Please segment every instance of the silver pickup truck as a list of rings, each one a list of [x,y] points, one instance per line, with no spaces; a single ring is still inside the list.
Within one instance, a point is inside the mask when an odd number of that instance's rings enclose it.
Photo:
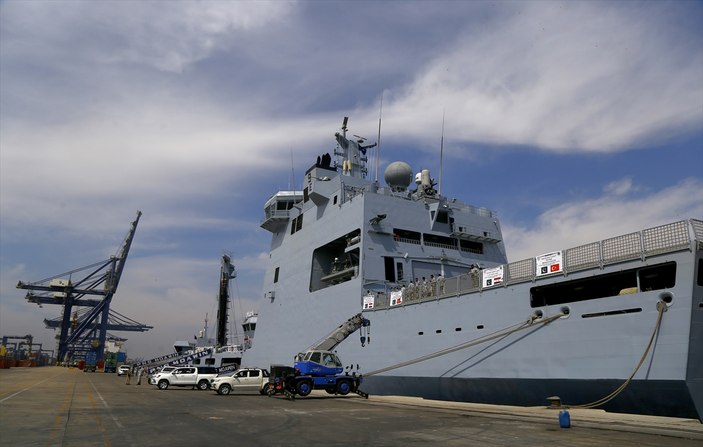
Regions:
[[[262,394],[266,394],[265,390],[269,383],[269,374],[266,369],[254,368],[241,368],[233,374],[220,375],[211,380],[211,388],[215,390],[218,394],[226,395],[232,392],[251,391],[257,391]]]
[[[210,380],[217,376],[217,369],[213,367],[189,366],[182,366],[169,371],[159,372],[149,381],[154,383],[160,390],[166,390],[170,386],[178,386],[183,387],[187,386],[196,387],[201,390],[207,390],[210,384]]]

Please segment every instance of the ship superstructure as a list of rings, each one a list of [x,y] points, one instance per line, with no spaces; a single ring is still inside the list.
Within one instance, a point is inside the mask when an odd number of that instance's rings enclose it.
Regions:
[[[372,324],[373,340],[365,348],[351,342],[339,347],[340,357],[357,364],[366,375],[363,390],[370,393],[409,395],[438,399],[507,404],[544,405],[548,396],[558,395],[567,405],[592,404],[607,410],[702,418],[703,401],[703,221],[691,219],[575,247],[550,251],[519,262],[508,262],[499,221],[494,211],[440,195],[427,169],[416,173],[405,162],[393,162],[384,171],[385,187],[367,178],[367,148],[363,141],[347,138],[346,117],[333,156],[325,153],[306,171],[303,191],[279,191],[265,205],[262,227],[273,235],[256,330],[256,338],[243,355],[243,365],[288,364],[301,345],[314,344],[326,324],[308,324],[313,321],[336,322],[362,310]]]

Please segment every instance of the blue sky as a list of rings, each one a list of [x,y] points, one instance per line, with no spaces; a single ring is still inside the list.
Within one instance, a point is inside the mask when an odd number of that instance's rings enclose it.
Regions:
[[[215,316],[220,255],[230,252],[239,273],[233,289],[237,314],[257,309],[270,234],[259,227],[264,201],[279,189],[287,189],[294,171],[296,185],[319,153],[331,152],[342,118],[349,115],[351,132],[375,140],[381,95],[383,99],[381,170],[392,160],[405,160],[416,170],[428,167],[437,180],[442,120],[445,116],[443,194],[499,212],[510,261],[690,217],[703,218],[703,31],[702,2],[359,1],[240,2],[218,1],[4,1],[0,1],[0,335],[33,334],[38,342],[53,347],[54,332],[44,328],[43,319],[58,317],[61,307],[28,304],[16,282],[40,280],[114,255],[139,209],[143,214],[112,309],[156,328],[146,333],[124,333],[131,356],[151,356],[169,352],[175,339],[188,339],[200,329],[206,313]]]

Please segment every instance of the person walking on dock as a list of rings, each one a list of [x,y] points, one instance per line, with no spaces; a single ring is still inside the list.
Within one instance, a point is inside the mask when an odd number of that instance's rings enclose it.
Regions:
[[[131,383],[132,372],[133,368],[131,367],[130,367],[127,372],[127,376],[126,385],[130,385]]]
[[[137,371],[137,385],[141,385],[142,376],[144,372],[143,367],[139,367]]]

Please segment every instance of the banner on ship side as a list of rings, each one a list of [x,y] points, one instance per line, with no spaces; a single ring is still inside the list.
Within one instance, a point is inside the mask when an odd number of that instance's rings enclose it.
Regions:
[[[403,302],[403,296],[402,291],[391,291],[390,296],[390,306],[394,306],[401,305]]]
[[[504,273],[503,264],[496,267],[488,268],[482,270],[482,280],[483,288],[491,287],[502,284],[504,279]]]
[[[556,251],[551,253],[540,255],[535,258],[536,264],[536,277],[562,272],[563,268],[562,251]]]
[[[213,351],[212,347],[201,351],[180,357],[182,354],[175,353],[155,358],[148,360],[135,363],[136,367],[162,362],[170,359],[177,358],[177,360],[173,360],[167,363],[169,365],[175,365],[173,366],[189,364],[193,361],[192,360],[210,355]]]

